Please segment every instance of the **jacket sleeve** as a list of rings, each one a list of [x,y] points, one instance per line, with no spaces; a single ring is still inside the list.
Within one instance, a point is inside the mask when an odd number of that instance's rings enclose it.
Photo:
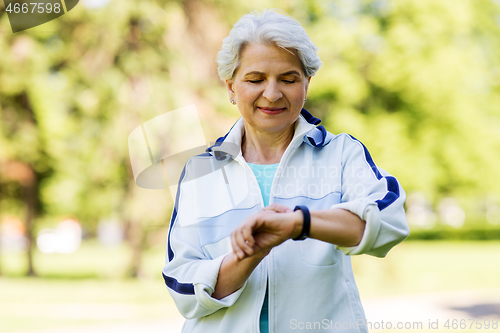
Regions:
[[[182,173],[177,192],[175,204],[170,223],[167,245],[166,263],[163,269],[163,277],[170,293],[180,312],[186,319],[198,318],[211,314],[224,307],[228,307],[234,304],[247,284],[235,292],[220,300],[211,297],[216,285],[220,266],[225,255],[214,258],[210,258],[201,248],[199,233],[203,232],[196,222],[193,195],[193,181],[184,181],[189,172],[189,161]]]
[[[361,242],[357,246],[351,247],[337,247],[347,255],[368,254],[378,257],[385,257],[391,248],[405,239],[409,234],[409,228],[403,206],[406,198],[405,193],[396,178],[376,166],[367,149],[360,141],[349,135],[345,135],[342,159],[342,191],[341,203],[331,207],[340,208],[348,210],[357,215],[366,222],[365,229]]]

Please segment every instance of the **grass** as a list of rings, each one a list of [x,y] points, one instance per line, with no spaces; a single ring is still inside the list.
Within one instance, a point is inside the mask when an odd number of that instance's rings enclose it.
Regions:
[[[96,241],[88,241],[83,243],[81,248],[73,254],[47,254],[35,252],[35,265],[39,278],[22,277],[27,267],[24,254],[12,253],[0,255],[0,261],[4,277],[0,278],[0,332],[15,332],[27,330],[110,323],[121,323],[164,318],[177,312],[161,276],[161,270],[164,263],[163,249],[146,250],[143,259],[141,279],[125,279],[131,252],[125,245],[114,248],[101,247]]]
[[[123,323],[165,318],[178,313],[162,280],[160,271],[164,263],[164,249],[152,249],[144,254],[142,279],[124,279],[131,251],[127,247],[105,248],[96,243],[86,241],[77,253],[64,255],[36,253],[36,268],[42,278],[30,278],[20,277],[26,267],[23,255],[13,253],[0,255],[0,261],[4,277],[0,278],[0,332],[7,333],[39,329],[110,323]],[[384,260],[364,255],[351,258],[362,298],[456,290],[488,288],[500,288],[500,266],[497,261],[500,256],[500,241],[466,241],[462,242],[440,241],[431,242],[413,241],[397,245]]]
[[[500,265],[498,264],[500,256],[500,241],[408,241],[401,244],[391,250],[385,259],[381,259],[365,255],[352,257],[352,262],[358,286],[362,297],[377,297],[402,294],[416,294],[428,292],[485,288],[500,288]]]
[[[13,332],[32,329],[52,328],[90,324],[134,322],[142,320],[164,318],[169,314],[175,314],[176,310],[166,289],[161,281],[121,280],[52,280],[25,278],[7,279],[0,279],[0,332]]]
[[[37,251],[34,252],[35,269],[41,277],[49,279],[92,279],[101,278],[108,279],[121,278],[126,275],[131,255],[131,249],[125,245],[114,247],[104,247],[94,240],[84,242],[77,252],[70,254],[48,254]],[[25,254],[17,253],[8,253],[0,256],[0,263],[3,274],[9,277],[18,277],[23,276],[27,269],[27,265]],[[161,278],[161,269],[164,263],[164,248],[158,248],[146,251],[143,257],[142,274],[148,278]]]

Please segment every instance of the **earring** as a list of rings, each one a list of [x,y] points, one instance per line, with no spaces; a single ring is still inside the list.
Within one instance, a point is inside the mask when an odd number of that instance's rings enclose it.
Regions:
[[[305,97],[304,102],[306,102],[306,98]]]
[[[235,100],[231,99],[230,101],[232,105],[233,103],[233,105],[236,104]]]

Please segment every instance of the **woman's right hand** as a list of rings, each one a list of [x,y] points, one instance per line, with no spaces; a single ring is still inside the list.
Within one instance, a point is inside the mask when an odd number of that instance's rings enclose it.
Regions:
[[[231,234],[231,242],[233,251],[240,260],[252,256],[266,256],[272,248],[291,238],[296,237],[302,231],[303,216],[300,211],[295,212],[290,208],[284,205],[278,204],[273,204],[246,218]]]

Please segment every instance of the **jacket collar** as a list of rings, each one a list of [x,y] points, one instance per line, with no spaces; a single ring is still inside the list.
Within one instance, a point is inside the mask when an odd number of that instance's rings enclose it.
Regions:
[[[332,135],[325,130],[323,126],[317,126],[321,121],[321,120],[313,116],[306,110],[302,109],[300,114],[295,124],[295,131],[290,145],[299,145],[304,142],[314,147],[323,147],[331,141]],[[243,119],[241,116],[226,135],[217,139],[214,145],[206,149],[206,152],[213,154],[217,160],[221,161],[226,160],[231,157],[235,158],[241,155],[241,143],[244,132],[244,124]]]

